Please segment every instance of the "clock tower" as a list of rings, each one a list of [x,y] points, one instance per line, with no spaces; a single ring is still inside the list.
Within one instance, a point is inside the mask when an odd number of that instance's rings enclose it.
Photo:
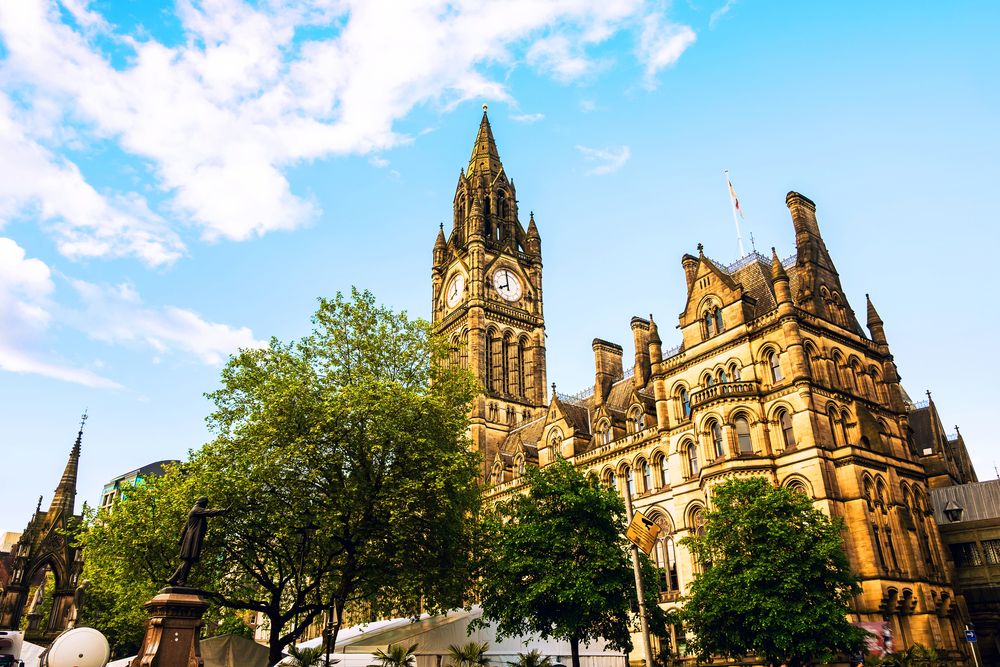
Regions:
[[[484,112],[467,170],[461,170],[453,203],[453,225],[447,240],[442,227],[434,247],[432,319],[437,333],[448,335],[454,349],[452,362],[471,370],[482,383],[483,392],[474,402],[469,436],[484,457],[484,477],[506,435],[513,429],[544,414],[547,406],[542,280],[541,241],[532,214],[526,230],[519,219],[515,187],[501,163],[484,105]]]

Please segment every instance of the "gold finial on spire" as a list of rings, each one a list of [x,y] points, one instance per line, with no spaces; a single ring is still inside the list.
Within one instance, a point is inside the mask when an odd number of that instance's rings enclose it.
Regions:
[[[487,110],[488,106],[485,102],[483,105],[483,108],[484,112]]]

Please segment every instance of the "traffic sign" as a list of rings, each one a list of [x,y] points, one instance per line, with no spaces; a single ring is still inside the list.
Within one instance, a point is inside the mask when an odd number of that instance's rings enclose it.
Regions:
[[[653,521],[638,511],[636,511],[626,533],[626,537],[640,549],[649,555],[655,543],[657,537],[660,531],[660,527]]]
[[[975,631],[970,629],[965,630],[965,635],[968,642],[977,642],[977,637]]]

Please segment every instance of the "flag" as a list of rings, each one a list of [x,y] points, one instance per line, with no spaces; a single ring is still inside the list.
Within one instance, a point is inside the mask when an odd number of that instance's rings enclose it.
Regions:
[[[727,181],[729,184],[730,193],[736,210],[739,211],[741,217],[744,217],[737,198],[730,180],[729,180],[727,175]]]

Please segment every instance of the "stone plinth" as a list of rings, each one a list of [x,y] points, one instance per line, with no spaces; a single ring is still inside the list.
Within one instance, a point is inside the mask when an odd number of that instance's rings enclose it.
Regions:
[[[149,615],[146,625],[146,631],[141,648],[128,667],[204,667],[204,662],[201,657],[199,637],[203,625],[202,616],[209,605],[198,594],[197,589],[169,587],[145,604]]]

